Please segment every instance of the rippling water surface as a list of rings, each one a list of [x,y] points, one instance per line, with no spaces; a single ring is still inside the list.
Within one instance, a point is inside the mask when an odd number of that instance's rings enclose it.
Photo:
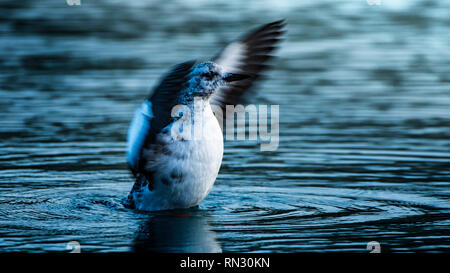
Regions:
[[[379,241],[382,252],[448,252],[450,248],[450,49],[449,1],[382,1],[381,6],[370,6],[364,1],[201,1],[81,1],[81,6],[69,6],[63,1],[2,1],[0,12],[0,251],[66,251],[68,241],[79,241],[83,252],[141,251],[264,252],[343,251],[365,252],[368,241]],[[253,27],[280,18],[288,18],[288,31],[267,78],[247,99],[253,104],[280,104],[280,145],[275,152],[262,152],[252,143],[227,141],[220,174],[211,193],[198,208],[184,211],[147,213],[107,207],[95,202],[99,200],[119,201],[127,195],[133,183],[124,159],[126,131],[132,114],[161,74],[171,65],[190,59],[205,59],[216,54],[223,45]]]

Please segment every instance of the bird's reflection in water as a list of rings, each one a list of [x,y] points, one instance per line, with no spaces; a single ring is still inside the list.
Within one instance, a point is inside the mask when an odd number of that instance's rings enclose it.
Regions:
[[[155,252],[196,253],[212,253],[223,252],[217,238],[216,234],[212,229],[207,220],[208,216],[198,208],[193,209],[162,212],[152,213],[149,218],[144,220],[140,225],[134,240],[134,252]]]

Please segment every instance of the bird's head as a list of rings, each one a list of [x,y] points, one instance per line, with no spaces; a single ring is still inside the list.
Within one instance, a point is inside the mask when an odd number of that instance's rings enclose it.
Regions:
[[[225,85],[231,82],[247,79],[250,75],[227,72],[219,65],[213,62],[204,62],[198,64],[193,67],[188,77],[189,95],[193,97],[199,97],[208,98],[217,88]]]

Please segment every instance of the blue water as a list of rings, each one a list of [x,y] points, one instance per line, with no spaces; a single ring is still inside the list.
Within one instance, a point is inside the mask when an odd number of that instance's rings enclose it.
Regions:
[[[382,252],[450,252],[450,61],[450,3],[446,1],[382,1],[380,6],[368,5],[366,1],[271,1],[93,1],[81,0],[81,6],[68,6],[65,1],[1,1],[0,13],[0,251],[65,252],[68,241],[79,241],[82,252],[147,251],[176,252],[192,251],[209,252],[367,252],[367,242],[378,241]],[[134,184],[124,160],[126,132],[133,113],[162,73],[171,65],[190,59],[206,60],[227,43],[253,27],[285,17],[288,31],[266,80],[247,97],[249,104],[280,104],[280,145],[275,152],[261,152],[258,145],[240,141],[227,141],[221,170],[213,190],[198,208],[183,211],[147,213],[105,206],[95,202],[100,200],[121,201]]]

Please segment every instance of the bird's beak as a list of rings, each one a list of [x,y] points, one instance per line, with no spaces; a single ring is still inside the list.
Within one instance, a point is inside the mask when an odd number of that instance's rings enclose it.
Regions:
[[[224,81],[229,82],[238,81],[246,79],[251,77],[250,75],[246,74],[230,73],[226,73],[223,78]]]

